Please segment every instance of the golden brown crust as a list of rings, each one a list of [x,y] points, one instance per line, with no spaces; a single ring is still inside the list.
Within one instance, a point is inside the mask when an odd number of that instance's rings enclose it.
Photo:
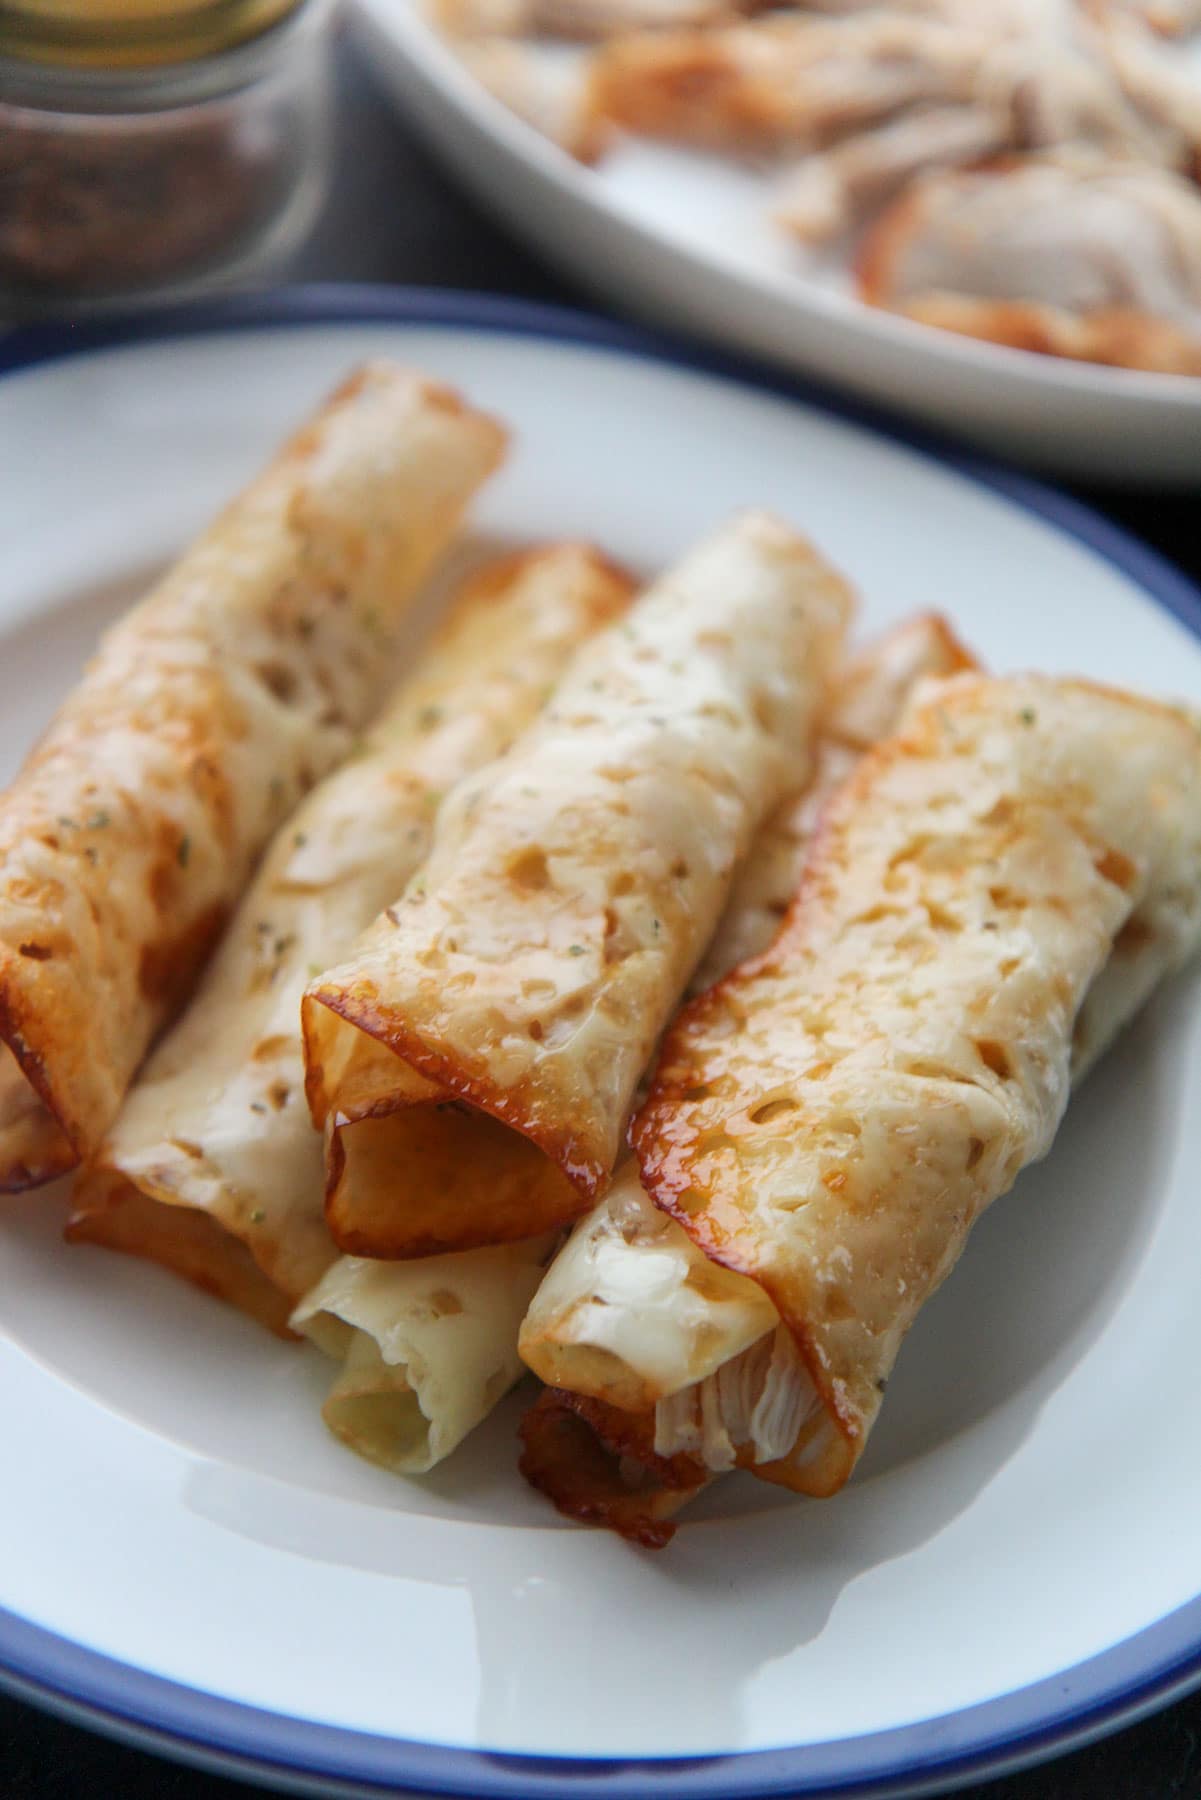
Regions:
[[[650,1550],[664,1547],[676,1532],[671,1516],[704,1488],[709,1478],[705,1470],[688,1457],[659,1458],[653,1451],[654,1415],[626,1414],[591,1399],[547,1387],[522,1419],[520,1467],[523,1476],[565,1515],[583,1523],[601,1525]]]
[[[556,1161],[518,1131],[506,1129],[483,1108],[465,1106],[449,1097],[408,1107],[385,1097],[366,1110],[340,1108],[327,1133],[326,1222],[335,1245],[346,1254],[395,1259],[421,1258],[450,1251],[518,1241],[558,1227],[588,1204]]]
[[[114,1175],[104,1181],[89,1181],[86,1205],[74,1211],[64,1232],[69,1241],[98,1245],[156,1262],[206,1292],[239,1308],[282,1338],[295,1339],[287,1324],[293,1302],[264,1275],[247,1248],[201,1210],[167,1203]]]

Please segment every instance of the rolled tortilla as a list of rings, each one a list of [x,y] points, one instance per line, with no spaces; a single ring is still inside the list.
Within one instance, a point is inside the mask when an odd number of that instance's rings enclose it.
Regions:
[[[712,1259],[757,1281],[771,1298],[795,1345],[794,1411],[803,1420],[791,1449],[754,1465],[762,1477],[819,1496],[841,1487],[862,1451],[903,1338],[921,1306],[954,1266],[978,1214],[1050,1147],[1068,1099],[1075,1029],[1091,990],[1135,921],[1159,921],[1154,971],[1161,976],[1193,952],[1201,936],[1201,733],[1178,711],[1082,682],[962,676],[921,704],[900,737],[867,756],[828,814],[794,911],[773,948],[688,1008],[671,1034],[633,1137],[647,1191]],[[733,1460],[755,1461],[752,1444],[732,1443]],[[1125,985],[1127,1005],[1144,996],[1146,980]],[[1141,930],[1128,948],[1147,954]]]
[[[309,977],[348,947],[426,858],[440,798],[461,776],[499,754],[536,713],[571,655],[588,634],[617,615],[628,599],[632,584],[590,548],[564,544],[507,559],[470,578],[438,634],[351,761],[317,788],[276,837],[186,1015],[151,1057],[99,1155],[78,1183],[69,1236],[145,1255],[165,1264],[282,1331],[291,1310],[337,1255],[323,1222],[323,1150],[305,1104],[299,1002]]]
[[[692,1235],[681,1251],[681,1227],[659,1215],[632,1179],[623,1197],[626,1241],[673,1259],[672,1278],[659,1279],[664,1299],[630,1319],[635,1329],[612,1328],[621,1343],[624,1381],[594,1382],[583,1394],[548,1389],[523,1425],[525,1472],[564,1510],[606,1523],[641,1542],[658,1546],[671,1537],[671,1516],[717,1473],[737,1466],[811,1494],[830,1493],[842,1484],[862,1446],[874,1409],[851,1452],[813,1360],[825,1350],[797,1329],[795,1312],[784,1323],[759,1280],[710,1260]],[[1058,1014],[1061,1090],[1068,1070],[1075,1084],[1160,981],[1195,950],[1201,930],[1198,803],[1187,791],[1195,777],[1197,734],[1179,715],[1092,690],[1110,714],[1122,707],[1131,718],[1118,717],[1137,738],[1142,713],[1158,737],[1135,778],[1149,784],[1157,817],[1129,892],[1130,912],[1105,947],[1109,957],[1087,989],[1074,1019]],[[842,1296],[833,1312],[858,1301],[855,1283],[841,1280],[862,1266],[847,1247],[859,1235],[884,1290],[884,1308],[899,1315],[872,1383],[875,1405],[912,1314],[952,1265],[981,1200],[966,1205],[961,1191],[944,1195],[932,1228],[936,1239],[940,1225],[950,1243],[917,1282],[909,1268],[899,1275],[895,1268],[916,1236],[912,1200],[908,1217],[896,1188],[913,1181],[914,1166],[928,1174],[928,1155],[921,1147],[903,1159],[891,1182],[879,1159],[906,1147],[919,1128],[901,1117],[869,1134],[860,1121],[871,1113],[871,1092],[886,1093],[884,1080],[860,1073],[864,1090],[850,1104],[831,1087],[830,1108],[862,1131],[851,1143],[868,1142],[877,1155],[851,1178],[851,1220],[842,1230],[838,1223],[841,1168],[828,1171],[817,1202],[823,1216],[804,1254]],[[818,867],[807,879],[800,905],[783,940],[760,963],[736,974],[695,1010],[726,1002],[740,1008],[759,970],[787,962],[789,931],[800,932],[810,882],[820,887],[856,867],[850,854],[830,872],[828,845],[838,828],[833,820],[823,840]],[[1030,951],[1046,922],[1014,902],[1009,923],[982,918],[979,937],[992,951],[992,922],[1025,952],[1026,974],[1035,976],[1017,1005],[1036,1009],[1037,954]],[[671,1102],[658,1084],[652,1096],[659,1143],[669,1143],[677,1114],[686,1118],[687,1105]],[[1173,747],[1186,753],[1175,790],[1162,790],[1149,766],[1154,749],[1169,758]],[[954,885],[953,866],[962,848],[953,828],[923,853],[942,863],[941,886]],[[1108,886],[1135,866],[1121,861],[1126,852],[1106,841],[1098,855]],[[1068,978],[1063,969],[1044,966],[1041,973],[1052,995],[1062,995]],[[1042,706],[1031,703],[1016,709],[1022,731],[1031,730]],[[866,1181],[875,1183],[873,1207],[861,1209],[854,1197]],[[1038,847],[1030,845],[1015,854],[1026,859],[1026,875],[1037,874]],[[832,1005],[824,1008],[832,1038],[846,1042]],[[1022,962],[1000,952],[1000,967],[1010,963],[1009,979],[1021,980]],[[932,1122],[946,1128],[949,1107],[935,1098]],[[634,1263],[628,1253],[618,1267],[628,1295]],[[934,968],[920,979],[933,990],[947,971]],[[1091,691],[1063,684],[1067,697],[1088,701]],[[915,1196],[919,1227],[931,1196]],[[822,932],[815,926],[812,956],[831,955],[820,948]],[[853,982],[849,956],[839,964],[843,982]],[[850,790],[835,815],[847,814],[855,804]],[[969,1137],[963,1163],[971,1165],[977,1138]],[[707,1280],[691,1261],[700,1255],[708,1265]],[[777,1193],[792,1179],[792,1169],[775,1180]],[[1042,901],[1051,914],[1054,934],[1055,894]],[[613,1404],[614,1397],[642,1409],[631,1412]],[[931,905],[930,894],[914,899],[915,909]],[[1074,764],[1071,745],[1058,772]],[[773,1175],[756,1172],[770,1193]],[[823,1121],[816,1119],[812,1136],[820,1142]],[[1093,747],[1085,741],[1074,748],[1088,757]],[[1027,1051],[1033,1068],[1043,1046]],[[1016,1121],[1010,1116],[1001,1126],[1012,1135]],[[666,1322],[669,1312],[679,1321],[674,1333]],[[924,1100],[920,1082],[908,1097]],[[890,1024],[886,999],[878,1016]],[[1107,720],[1098,716],[1095,730],[1103,734]],[[798,1172],[804,1164],[801,1152],[792,1159]],[[1054,832],[1054,823],[1042,820],[1040,830]],[[634,1390],[634,1371],[642,1376],[641,1390]],[[987,792],[977,785],[969,804]],[[1098,768],[1095,778],[1103,784],[1107,771]],[[962,953],[944,944],[953,961]],[[1008,795],[994,802],[1004,813]],[[871,968],[871,948],[860,944]],[[1119,807],[1130,799],[1129,791],[1115,802]],[[831,1385],[846,1378],[831,1371]],[[855,882],[855,893],[864,898],[863,884]],[[837,1317],[830,1329],[837,1333],[843,1322]],[[982,1149],[975,1167],[989,1160]],[[916,942],[912,954],[922,967]],[[937,1186],[938,1170],[928,1177]]]
[[[327,1217],[338,1244],[349,1253],[401,1258],[514,1240],[559,1227],[581,1212],[612,1174],[637,1080],[714,927],[754,831],[783,795],[801,784],[850,603],[846,587],[807,544],[766,515],[747,514],[702,544],[577,659],[553,705],[494,768],[462,785],[443,808],[429,865],[348,962],[310,986],[304,1007],[310,1102],[317,1120],[328,1123]]]
[[[642,1188],[636,1161],[628,1160],[600,1201],[577,1225],[545,1277],[523,1323],[520,1347],[525,1362],[545,1383],[631,1412],[652,1409],[662,1399],[701,1379],[775,1328],[776,1308],[759,1284],[711,1262],[680,1226],[653,1205]],[[822,810],[867,749],[893,731],[917,682],[974,667],[972,658],[938,615],[919,615],[870,643],[841,670],[818,750],[812,786],[784,803],[756,839],[693,987],[699,993],[771,944],[793,899]]]
[[[153,1034],[179,1009],[250,874],[255,856],[309,787],[345,756],[389,679],[394,628],[473,493],[502,457],[505,432],[448,390],[381,362],[357,372],[195,544],[141,604],[113,629],[0,804],[0,1186],[19,1190],[58,1175],[98,1149]]]
[[[345,1257],[337,1260],[294,1314],[292,1323],[343,1365],[323,1408],[323,1419],[333,1434],[366,1459],[401,1475],[425,1473],[446,1457],[526,1372],[517,1352],[518,1327],[556,1241],[554,1234],[537,1239],[400,1263]]]

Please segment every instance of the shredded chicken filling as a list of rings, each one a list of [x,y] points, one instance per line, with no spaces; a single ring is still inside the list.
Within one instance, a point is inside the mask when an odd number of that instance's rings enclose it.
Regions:
[[[822,1405],[790,1331],[782,1323],[704,1379],[658,1402],[655,1411],[655,1453],[666,1458],[681,1453],[691,1455],[715,1473],[731,1470],[749,1449],[753,1463],[773,1462],[788,1455],[807,1421]]]

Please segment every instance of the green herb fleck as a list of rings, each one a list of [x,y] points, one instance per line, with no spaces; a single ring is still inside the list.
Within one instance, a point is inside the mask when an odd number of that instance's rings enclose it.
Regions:
[[[250,1110],[260,1114],[265,1114],[267,1110],[265,1103],[253,1100],[250,1104]]]
[[[657,917],[652,919],[652,923],[653,931],[657,934],[661,931],[661,922]]]
[[[65,816],[59,816],[56,822],[60,828],[72,830],[78,829],[78,822],[72,818]]]
[[[250,1214],[250,1223],[254,1225],[260,1225],[264,1223],[266,1218],[266,1214],[264,1209],[260,1207],[256,1207]],[[260,1106],[260,1111],[265,1109]]]
[[[1027,726],[1033,726],[1036,722],[1037,715],[1032,707],[1023,707],[1019,712],[1018,716],[1022,723]]]
[[[436,812],[443,798],[442,790],[428,789],[423,796],[423,806],[427,812]]]
[[[308,976],[310,980],[318,977],[324,972],[322,963],[316,962],[310,962],[308,965]]]
[[[185,835],[180,841],[177,852],[177,863],[182,868],[187,868],[191,852],[191,845],[190,838]]]
[[[295,832],[293,840],[294,847],[298,849],[305,847],[308,841],[306,833],[300,832]]]
[[[107,828],[112,822],[109,813],[103,810],[99,810],[86,821],[88,829],[98,830]]]
[[[583,944],[573,943],[569,948],[569,954],[573,956],[582,956],[586,954],[586,948]]]

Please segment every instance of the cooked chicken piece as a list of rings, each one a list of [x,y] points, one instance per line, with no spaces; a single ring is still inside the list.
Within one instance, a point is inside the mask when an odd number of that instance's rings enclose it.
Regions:
[[[598,111],[631,130],[688,144],[747,151],[821,146],[848,132],[874,125],[915,104],[970,100],[981,61],[997,40],[979,31],[959,30],[923,19],[874,13],[838,20],[815,20],[794,14],[705,31],[684,31],[620,40],[599,53],[594,81]]]
[[[1171,37],[1185,36],[1201,29],[1201,0],[1092,0],[1098,11],[1118,19],[1125,18],[1132,19],[1164,36]]]
[[[591,104],[587,66],[542,54],[538,48],[499,39],[460,46],[460,53],[467,68],[499,102],[581,162],[594,162],[602,152],[608,131]]]
[[[1083,145],[1111,157],[1192,174],[1201,166],[1201,92],[1172,66],[1142,30],[1127,25],[1095,30],[1083,16],[1067,17],[1051,8],[1037,31],[1000,38],[979,62],[971,103],[918,108],[805,159],[788,182],[776,212],[782,224],[805,242],[822,242],[853,229],[923,172],[969,165],[1006,152],[1044,151]]]
[[[1201,192],[1169,172],[1067,153],[968,173],[931,175],[918,183],[879,220],[862,247],[858,270],[861,294],[867,301],[919,320],[1002,344],[1142,370],[1201,375]]]
[[[481,39],[496,37],[531,37],[589,41],[648,30],[679,29],[733,22],[748,8],[731,0],[432,0],[434,23],[454,38]]]
[[[775,213],[780,223],[804,242],[821,243],[843,235],[900,192],[917,175],[931,169],[965,166],[1008,148],[1007,120],[997,112],[981,106],[923,107],[870,131],[849,137],[825,152],[805,157],[787,181]]]
[[[1201,85],[1194,74],[1182,67],[1179,58],[1163,48],[1146,30],[1128,21],[1114,21],[1099,36],[1100,51],[1128,101],[1145,122],[1146,129],[1157,133],[1160,153],[1151,159],[1175,168],[1195,179],[1201,176]]]

